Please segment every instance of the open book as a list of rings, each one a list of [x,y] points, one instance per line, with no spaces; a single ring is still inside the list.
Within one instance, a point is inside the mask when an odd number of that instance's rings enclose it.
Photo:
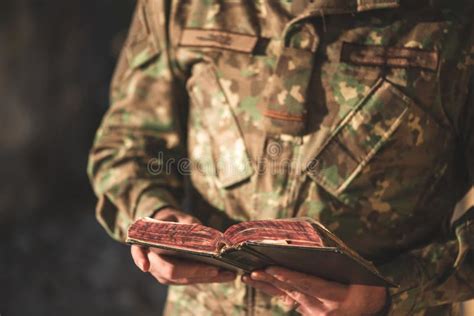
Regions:
[[[253,221],[239,223],[228,228],[224,233],[212,228],[197,224],[185,224],[161,221],[149,218],[138,219],[128,230],[127,243],[150,247],[160,248],[163,254],[181,257],[214,265],[231,270],[249,272],[274,265],[317,276],[326,279],[346,284],[362,284],[384,286],[396,286],[379,274],[375,267],[369,262],[350,249],[320,223],[308,218]]]

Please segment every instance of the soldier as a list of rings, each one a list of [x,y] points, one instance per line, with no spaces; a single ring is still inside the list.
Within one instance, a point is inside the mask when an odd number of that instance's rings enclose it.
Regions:
[[[317,219],[401,286],[393,289],[356,285],[343,285],[274,266],[237,279],[236,274],[205,265],[161,256],[153,251],[132,246],[132,255],[136,265],[162,283],[171,285],[165,315],[285,315],[299,313],[307,315],[450,315],[456,311],[456,303],[474,296],[473,236],[474,174],[474,114],[472,5],[466,0],[445,4],[440,1],[356,0],[161,1],[141,0],[138,4],[133,23],[112,84],[112,104],[99,129],[90,156],[88,171],[98,198],[97,218],[113,238],[123,241],[130,223],[143,216],[188,223],[198,221],[221,230],[237,221],[308,216]],[[190,213],[181,211],[184,192],[193,192]]]

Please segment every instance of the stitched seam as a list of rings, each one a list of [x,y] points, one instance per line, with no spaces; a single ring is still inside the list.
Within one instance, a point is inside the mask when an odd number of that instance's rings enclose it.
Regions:
[[[304,120],[304,116],[300,116],[290,115],[283,112],[269,110],[265,110],[264,113],[264,115],[268,117],[277,119],[281,120],[296,121],[302,121]]]
[[[181,48],[203,48],[216,49],[234,52],[238,53],[242,53],[249,54],[253,52],[246,50],[242,50],[224,47],[216,45],[187,45],[179,44],[178,47]]]
[[[333,192],[336,196],[340,195],[375,155],[383,145],[401,124],[403,118],[408,111],[408,104],[411,103],[411,99],[403,95],[387,81],[383,79],[376,84],[374,89],[368,95],[341,123],[339,128],[330,136],[329,140],[313,161],[319,164],[318,158],[331,142],[335,142],[335,138],[354,116],[357,113],[363,108],[369,98],[381,88],[385,84],[389,84],[388,88],[391,93],[399,98],[403,103],[405,107],[402,112],[398,115],[397,119],[383,135],[381,139],[376,143],[357,166],[350,174],[347,178],[343,179],[342,184],[329,182],[325,176],[320,172],[318,172],[316,164],[314,171],[309,170],[309,175],[311,176],[329,189],[332,194]]]
[[[438,69],[439,61],[439,54],[437,51],[427,50],[416,48],[373,45],[367,45],[355,43],[344,42],[341,52],[341,61],[358,65],[377,66],[388,66],[406,68],[410,67],[415,68],[419,68],[432,71],[436,71]],[[363,56],[351,56],[352,51],[358,53]],[[374,53],[374,55],[367,59],[367,53]]]
[[[344,191],[350,183],[356,176],[368,163],[379,150],[382,146],[395,131],[401,123],[403,118],[408,110],[406,107],[394,123],[382,137],[377,143],[369,152],[364,158],[362,162],[358,165],[348,178],[342,183],[336,191],[338,195]]]

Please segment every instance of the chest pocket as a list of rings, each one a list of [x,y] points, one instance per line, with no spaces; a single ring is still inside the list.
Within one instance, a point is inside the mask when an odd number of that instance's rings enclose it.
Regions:
[[[210,174],[210,168],[206,168],[208,176],[217,176],[220,187],[227,188],[249,179],[254,172],[239,126],[229,103],[218,80],[215,68],[212,64],[202,63],[194,66],[193,71],[193,76],[188,80],[187,88],[190,94],[192,102],[191,114],[198,115],[203,126],[193,128],[198,128],[205,129],[210,140],[210,146],[212,153],[212,158],[214,165],[215,175]],[[196,160],[201,160],[205,155],[206,149],[201,151],[193,149],[199,153],[191,156]]]
[[[306,170],[308,175],[330,193],[342,199],[347,198],[346,192],[349,187],[360,192],[368,192],[373,184],[378,179],[390,179],[395,180],[394,175],[400,178],[413,177],[414,181],[425,179],[427,174],[431,173],[438,160],[437,150],[443,147],[446,138],[437,122],[425,112],[409,97],[393,84],[385,79],[380,79],[371,90],[348,115],[344,118],[309,164]],[[353,186],[355,178],[359,184]],[[365,176],[360,178],[362,172]]]

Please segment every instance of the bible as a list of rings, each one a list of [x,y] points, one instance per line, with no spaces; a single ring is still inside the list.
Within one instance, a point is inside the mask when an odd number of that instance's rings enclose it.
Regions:
[[[215,229],[198,224],[189,224],[161,221],[150,218],[141,218],[129,227],[126,243],[143,246],[159,248],[161,254],[179,257],[202,262],[238,272],[248,273],[255,270],[263,269],[269,266],[279,266],[292,270],[313,275],[328,280],[345,284],[360,284],[391,287],[396,285],[381,275],[372,263],[366,260],[348,247],[320,223],[309,218],[266,220],[242,222],[231,226],[223,233]]]

